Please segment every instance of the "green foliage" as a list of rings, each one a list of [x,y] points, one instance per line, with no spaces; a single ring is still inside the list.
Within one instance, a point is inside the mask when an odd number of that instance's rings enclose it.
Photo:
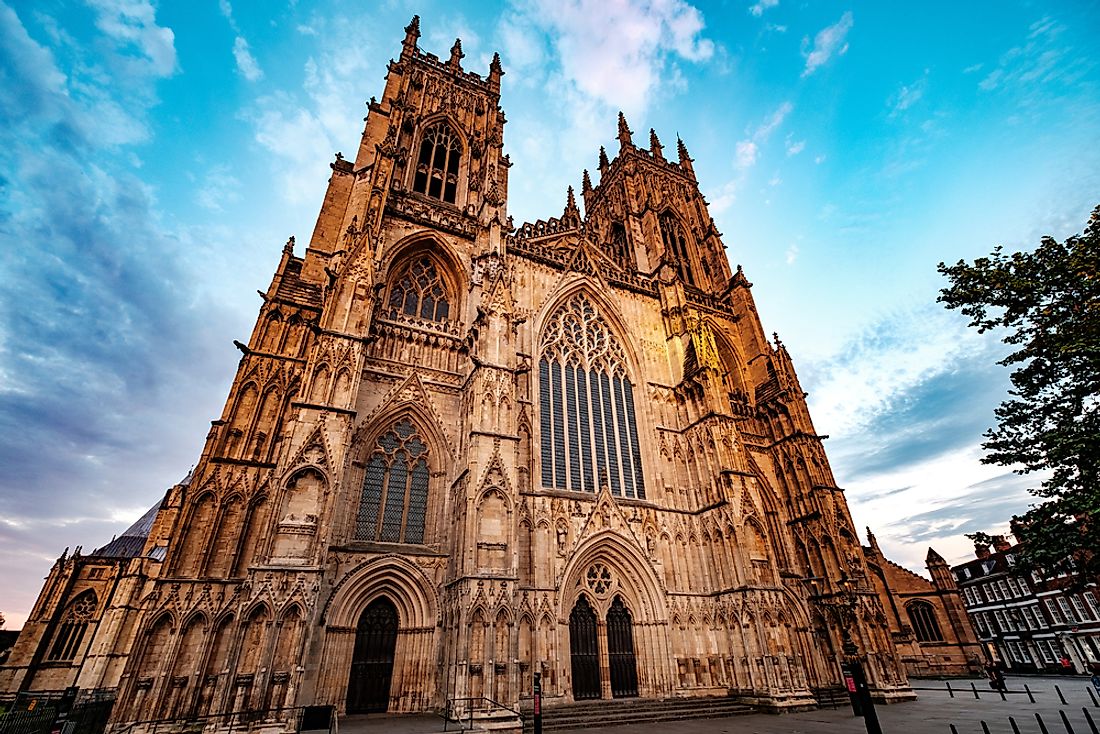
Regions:
[[[1063,244],[1045,236],[1035,251],[1005,254],[999,245],[990,256],[976,259],[972,265],[962,261],[950,266],[940,262],[938,269],[950,282],[937,299],[950,309],[959,309],[980,332],[1003,332],[1002,342],[1015,348],[1000,364],[1012,367],[1010,397],[995,410],[998,425],[985,433],[983,462],[1010,467],[1018,473],[1042,472],[1046,479],[1030,490],[1040,501],[1023,514],[1013,517],[1013,532],[1024,546],[1023,571],[1040,570],[1050,575],[1069,570],[1071,560],[1086,578],[1100,579],[1100,529],[1096,518],[1100,505],[1100,206],[1095,208],[1083,235],[1070,237]]]

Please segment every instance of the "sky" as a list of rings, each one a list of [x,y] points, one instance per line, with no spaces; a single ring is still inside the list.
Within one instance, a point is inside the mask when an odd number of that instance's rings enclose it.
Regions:
[[[286,238],[309,241],[336,150],[354,158],[369,97],[381,94],[387,62],[398,55],[404,27],[415,12],[422,17],[420,47],[443,56],[461,36],[465,68],[485,74],[494,50],[502,54],[506,152],[511,156],[509,211],[518,223],[561,214],[567,185],[579,188],[583,168],[595,171],[599,145],[615,150],[616,112],[624,111],[640,145],[654,127],[666,147],[683,137],[733,265],[743,264],[767,332],[776,331],[792,354],[839,485],[845,488],[857,526],[871,525],[888,556],[919,572],[930,544],[954,563],[973,552],[964,532],[1003,530],[1010,515],[1026,510],[1036,478],[981,464],[981,438],[1008,386],[1004,347],[937,303],[939,262],[980,257],[999,244],[1017,250],[1080,232],[1100,197],[1100,76],[1095,49],[1100,13],[1095,3],[740,0],[692,4],[684,0],[268,1],[37,0],[0,2],[0,537],[0,607],[9,628],[20,628],[52,563],[66,547],[102,545],[134,521],[194,464],[212,420],[219,416],[240,356],[231,340],[246,341]]]

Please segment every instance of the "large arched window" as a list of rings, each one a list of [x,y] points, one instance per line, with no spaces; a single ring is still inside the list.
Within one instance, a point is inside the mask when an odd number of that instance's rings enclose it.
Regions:
[[[681,224],[672,213],[666,212],[659,216],[659,224],[666,253],[671,259],[681,279],[691,285],[695,286],[695,281],[688,252],[686,240]]]
[[[69,661],[74,659],[80,647],[90,622],[94,615],[98,605],[98,601],[94,592],[89,590],[81,594],[72,602],[67,607],[55,634],[47,656],[47,661]]]
[[[409,420],[401,419],[379,437],[367,461],[356,524],[355,539],[365,541],[423,543],[429,478],[428,449]]]
[[[457,136],[448,124],[441,122],[425,130],[421,143],[413,186],[413,191],[453,204],[456,200],[459,166],[461,155],[461,144]]]
[[[408,260],[397,272],[391,283],[387,304],[388,312],[391,318],[402,315],[430,321],[447,321],[449,316],[450,298],[444,281],[440,275],[436,265],[431,257],[424,255]]]
[[[591,302],[582,293],[571,297],[549,320],[542,339],[539,380],[542,481],[544,487],[592,492],[605,483],[609,484],[613,495],[644,499],[644,485],[632,385],[626,373],[624,352]]]
[[[933,605],[924,601],[915,601],[906,606],[912,627],[916,635],[918,642],[942,642],[943,638],[935,614]]]

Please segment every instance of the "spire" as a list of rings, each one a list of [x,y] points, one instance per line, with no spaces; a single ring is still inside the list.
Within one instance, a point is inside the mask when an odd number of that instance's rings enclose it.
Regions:
[[[563,214],[563,218],[567,218],[571,216],[579,217],[579,210],[575,198],[573,186],[569,186],[567,190],[567,202]]]
[[[692,162],[685,145],[679,135],[677,135],[677,147],[680,166],[687,172],[694,176],[694,172]]]
[[[881,551],[878,544],[877,539],[869,526],[867,526],[866,530],[868,541],[869,546],[877,553],[881,556]]]
[[[405,27],[405,31],[406,35],[402,47],[402,58],[407,58],[414,55],[417,47],[417,41],[420,36],[420,22],[419,15],[414,15],[409,25]]]
[[[609,163],[606,151],[603,145],[602,147],[601,145],[599,153],[599,169],[602,177],[603,176],[610,164]]]
[[[650,153],[656,158],[660,160],[664,160],[663,152],[663,148],[654,129],[650,128]]]
[[[504,72],[501,63],[499,53],[494,52],[494,54],[489,69],[489,77],[488,77],[491,87],[495,90],[499,90],[500,86],[500,79]]]
[[[285,244],[283,248],[283,253],[287,255],[293,256],[295,244],[295,236],[290,236]]]
[[[624,113],[621,110],[618,114],[618,139],[620,143],[620,148],[623,149],[634,146],[631,138],[632,132],[628,126]]]
[[[461,59],[465,56],[462,50],[460,38],[456,38],[455,42],[450,51],[450,58],[448,62],[448,67],[453,71],[461,71]]]
[[[592,184],[591,180],[590,175],[587,169],[584,168],[582,176],[582,195],[586,195],[593,190]]]

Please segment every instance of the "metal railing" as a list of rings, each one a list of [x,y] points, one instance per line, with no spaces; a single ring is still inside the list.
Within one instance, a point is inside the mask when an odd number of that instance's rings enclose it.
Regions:
[[[473,719],[475,713],[487,715],[499,710],[509,712],[516,716],[522,725],[524,718],[522,713],[517,710],[486,697],[456,697],[447,700],[443,714],[444,722],[444,731],[448,731],[449,723],[457,723],[460,727],[459,731],[466,731],[467,727],[463,723],[464,716],[469,729],[473,729]],[[468,704],[463,711],[456,705],[463,702]]]
[[[316,708],[311,706],[298,706],[226,712],[214,714],[142,720],[122,722],[112,727],[111,734],[130,734],[136,730],[140,731],[144,734],[157,734],[158,731],[173,734],[182,730],[192,731],[200,726],[204,729],[211,724],[219,728],[223,727],[238,732],[249,732],[256,724],[267,725],[286,722],[288,731],[301,731],[302,718],[306,710]],[[331,716],[335,720],[335,712]],[[330,723],[329,731],[333,731]]]

